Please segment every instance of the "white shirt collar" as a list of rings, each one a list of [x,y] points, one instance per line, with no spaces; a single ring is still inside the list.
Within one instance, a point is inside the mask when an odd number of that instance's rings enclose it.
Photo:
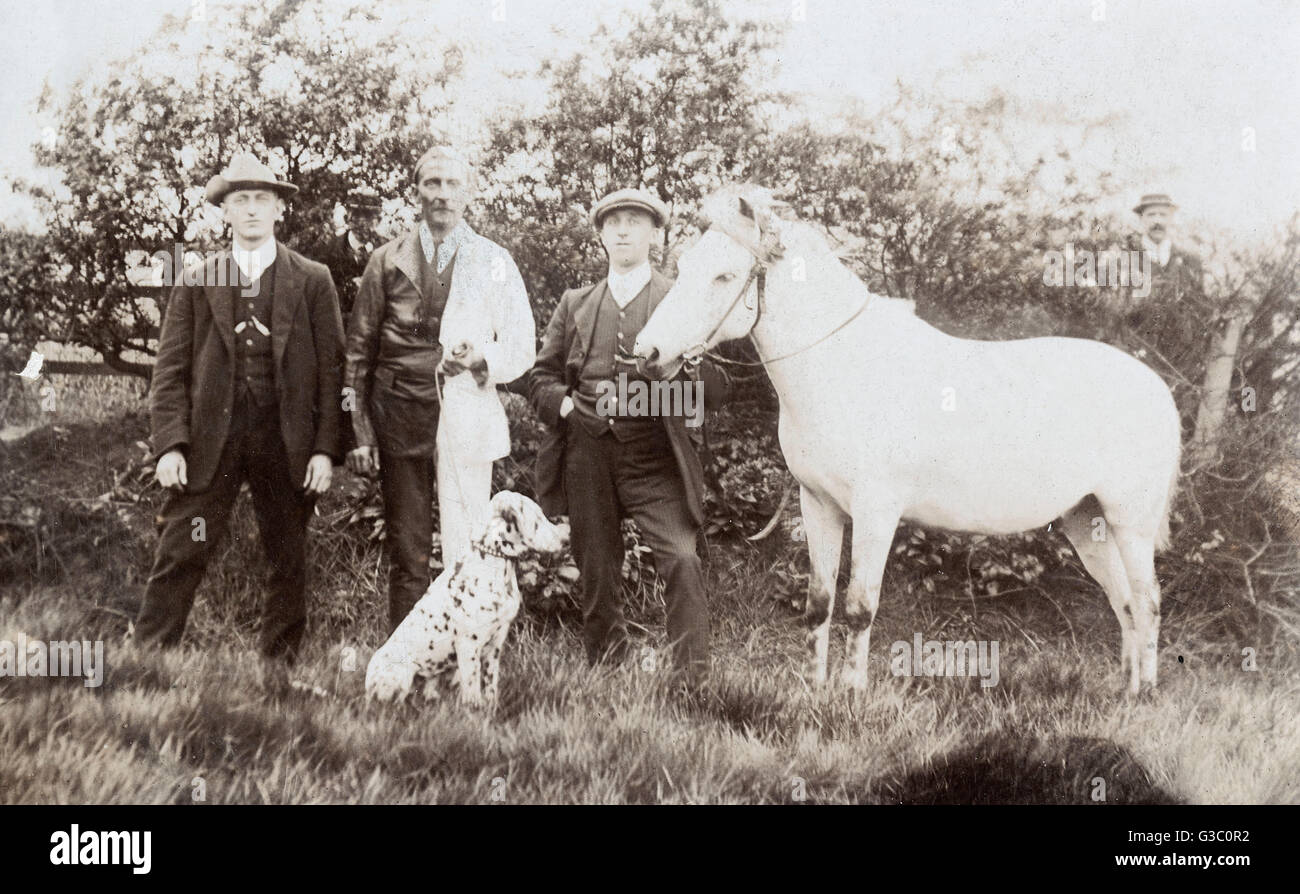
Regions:
[[[1166,266],[1169,262],[1171,254],[1172,244],[1171,237],[1167,236],[1157,245],[1148,235],[1143,234],[1143,245],[1145,250],[1152,253],[1160,266]]]
[[[232,253],[239,269],[249,281],[256,281],[267,268],[275,261],[277,255],[276,240],[272,236],[254,250],[245,250],[240,248],[237,242],[232,241]]]
[[[621,309],[626,307],[645,287],[650,282],[652,271],[648,260],[641,265],[626,273],[617,273],[611,269],[607,278],[609,289],[614,300]]]
[[[437,243],[437,271],[442,272],[460,247],[474,235],[473,231],[462,218],[441,243]],[[433,263],[434,259],[435,241],[432,233],[425,221],[421,220],[419,227],[419,237],[424,256],[427,263]]]

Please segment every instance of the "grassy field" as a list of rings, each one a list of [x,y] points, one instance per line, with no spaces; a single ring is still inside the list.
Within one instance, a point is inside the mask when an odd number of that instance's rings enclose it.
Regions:
[[[503,665],[501,702],[494,717],[449,702],[378,706],[362,698],[365,663],[381,642],[382,564],[377,544],[340,526],[362,485],[343,476],[316,523],[313,546],[314,592],[306,654],[289,675],[257,657],[252,634],[262,562],[245,500],[234,528],[242,539],[227,544],[201,590],[184,647],[167,652],[143,651],[122,640],[154,545],[150,519],[158,494],[141,489],[144,419],[136,412],[107,423],[77,422],[42,428],[1,449],[8,520],[39,497],[41,521],[0,527],[0,638],[104,640],[107,669],[102,687],[88,688],[78,679],[0,678],[0,801],[8,803],[478,803],[1097,803],[1300,803],[1300,648],[1282,635],[1254,642],[1242,631],[1214,632],[1172,598],[1165,607],[1159,690],[1136,700],[1121,696],[1117,626],[1100,590],[1074,578],[1046,584],[1050,599],[1033,592],[990,598],[924,592],[901,570],[888,575],[872,648],[872,687],[866,695],[808,691],[798,676],[804,634],[798,615],[773,595],[801,547],[776,538],[756,547],[735,539],[713,543],[710,566],[716,680],[702,699],[675,696],[659,664],[663,623],[653,598],[633,613],[647,631],[633,659],[619,668],[587,669],[571,615],[528,611],[515,626]],[[892,676],[889,647],[918,633],[926,640],[996,640],[1000,645],[999,684],[986,688],[972,678]],[[1255,648],[1256,671],[1243,670],[1242,647]]]

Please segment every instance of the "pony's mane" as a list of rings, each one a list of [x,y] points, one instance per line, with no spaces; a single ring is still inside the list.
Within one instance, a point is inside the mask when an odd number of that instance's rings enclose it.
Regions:
[[[831,245],[825,233],[815,225],[800,220],[794,217],[788,204],[775,198],[772,190],[755,184],[732,184],[721,188],[703,199],[701,203],[701,213],[706,221],[705,230],[715,228],[730,235],[736,232],[747,233],[756,230],[755,220],[741,214],[739,200],[742,199],[777,232],[789,250],[797,247],[799,254],[809,257],[826,257],[844,263],[844,256]],[[881,309],[915,316],[915,301],[888,297],[876,294],[874,299]]]

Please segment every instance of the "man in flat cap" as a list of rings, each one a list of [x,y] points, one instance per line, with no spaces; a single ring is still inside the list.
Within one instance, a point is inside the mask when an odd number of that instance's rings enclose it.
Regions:
[[[316,497],[329,489],[334,462],[342,460],[339,438],[344,333],[329,270],[276,242],[275,227],[297,187],[281,181],[252,154],[240,154],[207,184],[206,199],[219,207],[234,236],[231,247],[204,261],[202,271],[188,271],[174,286],[166,307],[150,392],[152,439],[158,457],[155,477],[171,492],[159,516],[161,536],[134,632],[137,641],[170,644],[178,642],[213,548],[223,534],[242,483],[248,481],[264,549],[272,565],[271,592],[265,606],[261,635],[262,653],[292,661],[301,642],[306,620],[306,531]]]
[[[656,570],[666,583],[666,626],[676,669],[688,683],[699,685],[709,670],[709,629],[704,570],[697,550],[697,536],[703,521],[704,474],[698,454],[702,430],[676,408],[659,408],[659,415],[632,414],[622,403],[609,404],[614,379],[632,382],[640,378],[631,351],[638,334],[673,283],[651,267],[648,253],[669,216],[664,202],[643,190],[623,189],[603,197],[589,215],[609,259],[608,276],[593,284],[566,291],[552,316],[530,378],[530,401],[549,431],[539,450],[536,487],[540,504],[548,514],[570,514],[572,547],[580,570],[586,651],[590,663],[624,657],[628,638],[622,612],[621,573],[624,552],[619,519],[632,517],[653,553]],[[698,370],[705,406],[713,410],[725,400],[728,382],[717,368],[707,361]]]
[[[535,358],[535,326],[524,284],[513,259],[505,249],[474,231],[462,218],[473,193],[475,170],[457,150],[437,145],[422,155],[412,169],[414,198],[420,206],[420,225],[374,251],[366,267],[348,328],[345,394],[355,395],[351,416],[357,445],[347,460],[354,473],[380,475],[390,556],[389,620],[394,629],[429,587],[434,485],[438,496],[443,565],[449,566],[468,550],[471,536],[488,518],[492,463],[510,452],[508,423],[496,387],[525,375]]]

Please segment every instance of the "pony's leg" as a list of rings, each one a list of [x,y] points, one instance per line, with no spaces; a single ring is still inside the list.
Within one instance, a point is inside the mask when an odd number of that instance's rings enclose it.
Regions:
[[[1138,526],[1111,525],[1111,535],[1122,557],[1131,589],[1134,625],[1135,653],[1140,659],[1141,682],[1154,687],[1157,681],[1158,640],[1160,621],[1160,593],[1154,566],[1154,531]],[[1130,691],[1136,693],[1138,686],[1131,682]]]
[[[878,608],[882,577],[899,516],[896,512],[880,512],[878,508],[868,508],[853,513],[851,574],[845,597],[845,613],[849,628],[845,662],[841,670],[841,679],[848,686],[859,691],[866,688],[868,680],[868,660],[871,626]]]
[[[1122,674],[1128,677],[1128,689],[1135,692],[1139,684],[1139,666],[1130,586],[1124,562],[1108,527],[1094,525],[1093,518],[1102,518],[1100,506],[1093,503],[1088,510],[1079,505],[1062,516],[1060,528],[1072,544],[1089,574],[1102,586],[1119,623],[1121,631],[1121,662]],[[1098,532],[1102,539],[1095,539],[1094,532]]]
[[[805,487],[800,487],[801,510],[810,558],[811,574],[804,618],[808,631],[808,663],[806,673],[808,680],[816,686],[826,683],[830,625],[834,602],[845,518],[837,506],[818,497]]]

